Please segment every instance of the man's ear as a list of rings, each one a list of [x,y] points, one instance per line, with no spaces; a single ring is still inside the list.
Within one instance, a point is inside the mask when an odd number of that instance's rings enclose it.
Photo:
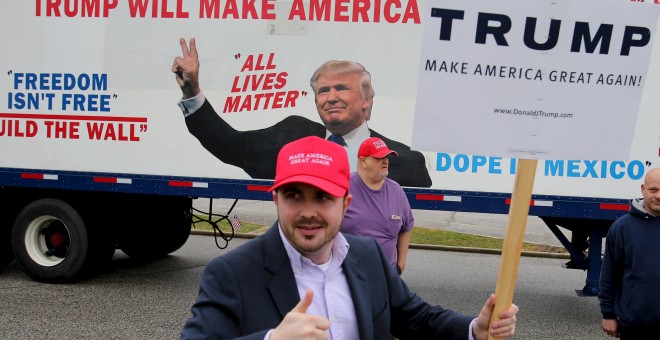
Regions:
[[[373,104],[373,97],[366,97],[364,101],[362,106],[363,110],[368,110]]]
[[[273,200],[276,206],[278,204],[278,200],[277,191],[275,190],[271,192],[273,193],[272,194]]]
[[[347,194],[344,199],[343,215],[344,213],[344,216],[352,200],[352,196],[351,194]]]

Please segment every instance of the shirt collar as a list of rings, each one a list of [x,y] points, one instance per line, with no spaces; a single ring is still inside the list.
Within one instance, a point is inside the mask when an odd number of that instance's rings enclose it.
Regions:
[[[347,151],[349,162],[351,172],[352,171],[356,171],[357,167],[357,154],[360,146],[363,141],[368,138],[371,137],[367,121],[366,121],[355,129],[346,134],[342,136],[346,144],[345,148]],[[330,131],[326,130],[326,139],[331,135]]]

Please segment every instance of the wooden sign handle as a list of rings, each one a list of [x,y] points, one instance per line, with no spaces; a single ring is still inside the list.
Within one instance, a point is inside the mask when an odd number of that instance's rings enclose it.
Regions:
[[[497,298],[494,308],[491,323],[499,319],[498,314],[510,307],[512,303],[518,269],[524,236],[531,199],[534,180],[536,172],[537,160],[520,159],[518,163],[512,195],[506,232],[503,243],[501,259],[497,284],[495,293]],[[496,338],[489,334],[489,340],[495,340]]]

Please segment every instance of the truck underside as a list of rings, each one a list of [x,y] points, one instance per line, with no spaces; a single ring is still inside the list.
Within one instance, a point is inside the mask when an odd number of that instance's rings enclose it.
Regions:
[[[192,198],[183,196],[169,196],[34,188],[1,188],[0,195],[4,203],[0,229],[2,235],[0,247],[0,268],[5,267],[15,259],[21,268],[33,279],[43,282],[71,282],[87,277],[105,267],[117,248],[133,258],[152,259],[166,255],[180,248],[186,241],[190,233]]]

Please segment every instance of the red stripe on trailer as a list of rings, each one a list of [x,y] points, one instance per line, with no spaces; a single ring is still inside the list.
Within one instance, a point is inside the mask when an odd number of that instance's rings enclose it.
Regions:
[[[248,185],[247,188],[248,191],[257,191],[268,192],[271,187],[272,186],[254,185]]]
[[[613,204],[601,203],[600,205],[600,209],[603,210],[613,210],[626,211],[629,209],[629,205],[627,204]]]
[[[132,184],[132,179],[128,178],[108,177],[94,177],[93,180],[96,183],[101,183],[120,184]]]
[[[506,206],[507,205],[510,205],[511,203],[511,198],[507,198],[505,201]],[[534,200],[530,200],[530,206],[534,206]]]
[[[446,195],[434,194],[416,194],[415,197],[417,200],[428,201],[444,201],[444,196]]]
[[[117,183],[117,179],[116,178],[106,177],[94,177],[93,181],[97,183]]]
[[[201,188],[208,188],[208,183],[203,182],[185,181],[168,181],[169,186],[178,187],[185,187],[192,188],[190,187]]]
[[[43,174],[33,173],[22,173],[20,176],[21,178],[26,179],[44,179],[44,175]]]
[[[193,182],[191,181],[168,181],[169,186],[178,187],[191,187],[193,186]]]

